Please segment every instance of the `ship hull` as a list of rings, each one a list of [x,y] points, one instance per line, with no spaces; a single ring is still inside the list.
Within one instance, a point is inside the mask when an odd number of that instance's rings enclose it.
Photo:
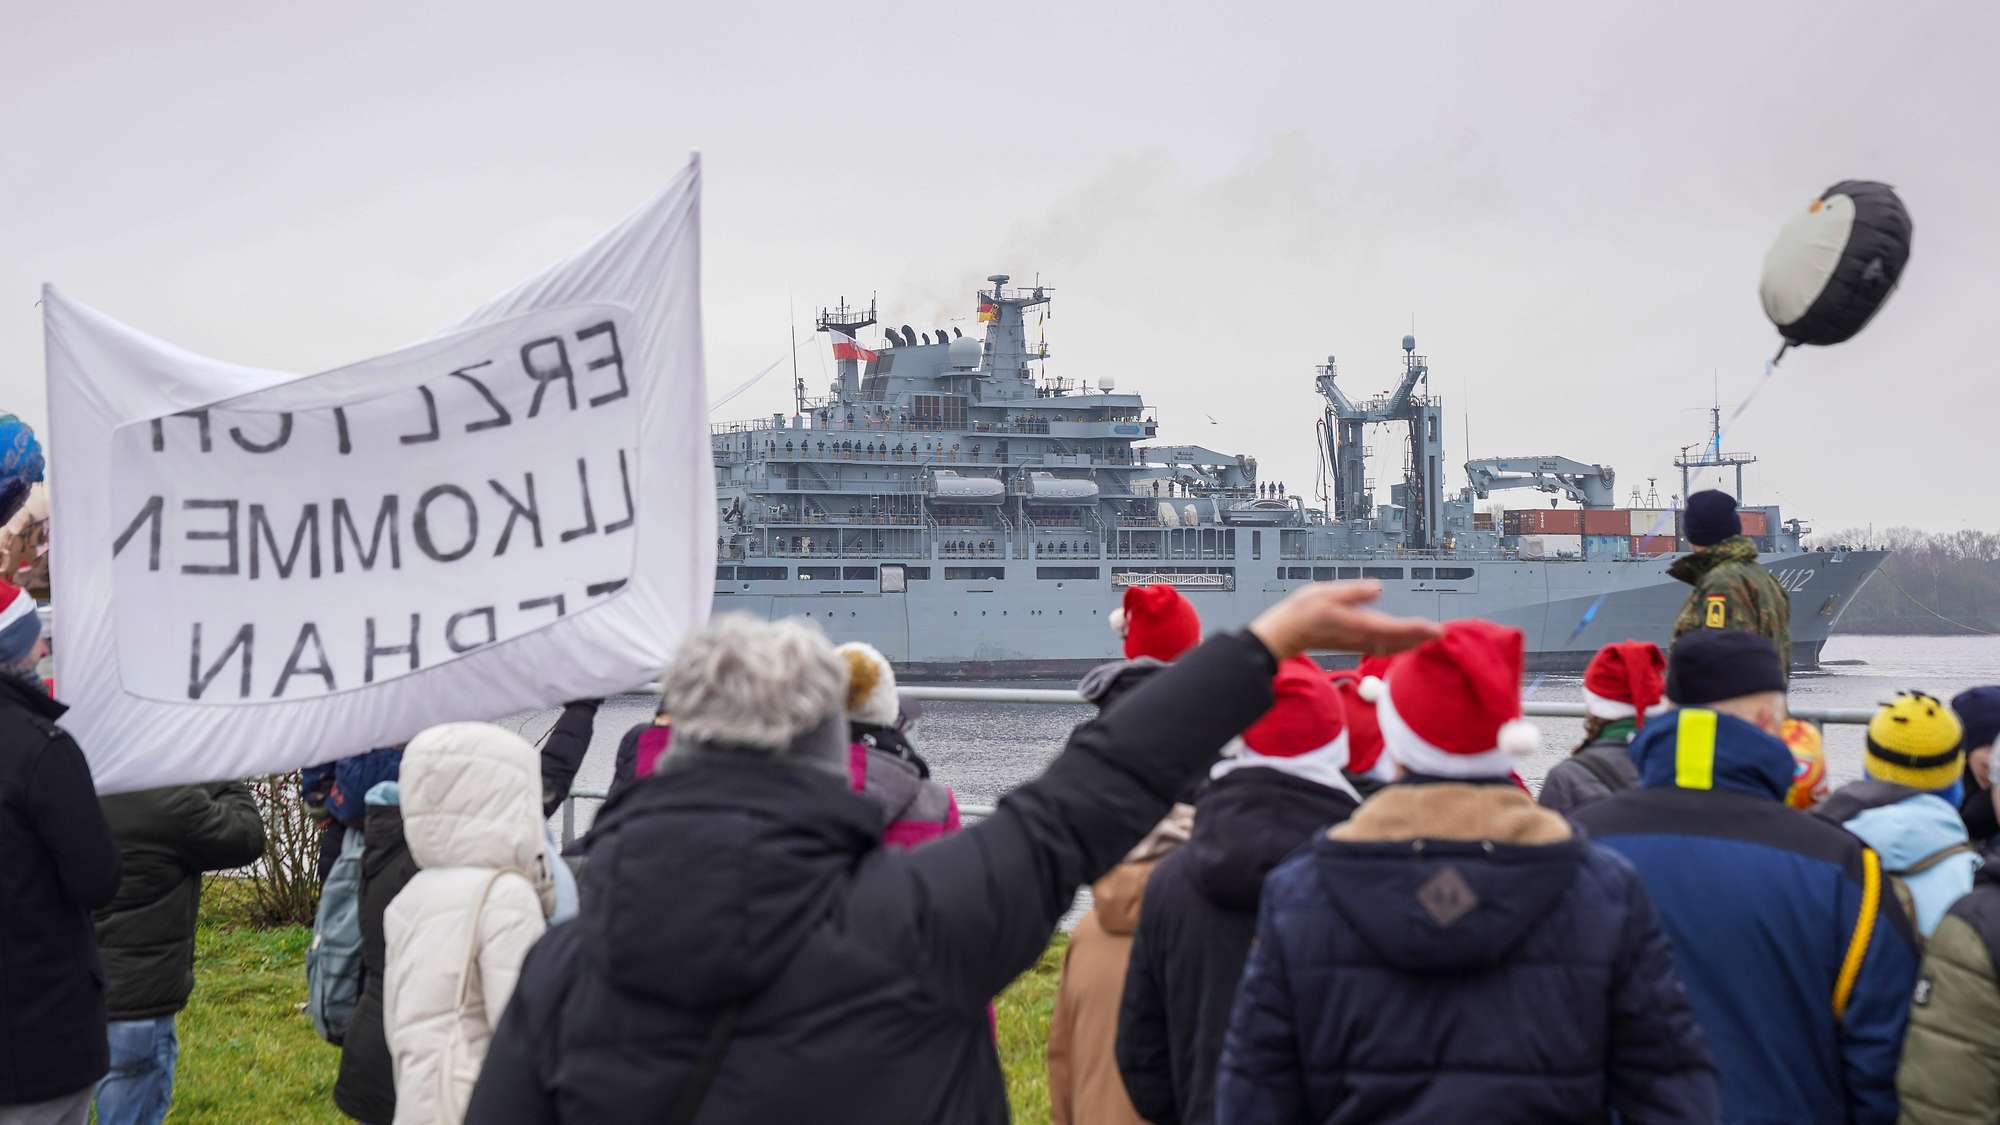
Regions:
[[[715,610],[768,617],[808,616],[836,642],[865,641],[884,652],[905,678],[915,680],[1073,678],[1086,668],[1121,655],[1106,618],[1123,593],[1109,578],[1114,569],[1145,569],[1144,561],[1104,560],[1097,578],[1039,579],[1034,560],[994,561],[1002,576],[971,580],[913,579],[902,592],[883,592],[879,580],[811,584],[717,580]],[[1530,671],[1580,671],[1601,645],[1632,638],[1665,645],[1688,588],[1665,573],[1671,557],[1640,560],[1440,560],[1470,577],[1441,581],[1387,579],[1380,607],[1387,612],[1449,620],[1479,617],[1523,630]],[[1840,615],[1886,556],[1883,552],[1786,552],[1763,561],[1791,596],[1794,667],[1813,668]],[[1200,560],[1235,570],[1233,589],[1186,588],[1208,631],[1238,627],[1309,579],[1288,577],[1299,563],[1224,559]],[[897,561],[849,558],[840,561],[856,568]],[[1390,560],[1348,560],[1380,569]],[[1311,560],[1322,569],[1341,560]],[[931,563],[932,574],[949,573],[942,565]]]

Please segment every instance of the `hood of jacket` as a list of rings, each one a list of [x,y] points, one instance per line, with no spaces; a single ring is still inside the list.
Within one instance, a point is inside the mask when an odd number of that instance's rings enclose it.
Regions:
[[[851,764],[850,777],[859,776],[861,790],[883,810],[885,824],[910,818],[913,807],[925,791],[926,779],[923,771],[913,762],[891,751],[875,748],[864,742],[856,742],[850,745],[850,755],[860,755],[860,760]]]
[[[1270,871],[1322,829],[1345,820],[1359,804],[1352,795],[1272,768],[1251,766],[1232,771],[1213,782],[1197,801],[1194,827],[1185,848],[1189,874],[1200,894],[1221,907],[1242,912],[1255,912],[1260,902],[1264,880]]]
[[[1671,564],[1668,570],[1669,575],[1689,585],[1697,585],[1708,572],[1721,565],[1729,563],[1753,563],[1759,558],[1754,541],[1748,537],[1738,535],[1713,545],[1706,550],[1685,555]]]
[[[1943,849],[1969,842],[1964,822],[1950,803],[1935,794],[1873,780],[1851,783],[1830,796],[1815,812],[1833,818],[1879,853],[1885,870],[1900,871]]]
[[[422,869],[467,868],[517,871],[528,878],[541,896],[545,913],[553,907],[553,885],[543,844],[545,820],[541,810],[541,784],[538,755],[532,746],[513,732],[485,723],[453,723],[431,728],[411,741],[402,756],[399,781],[403,834],[412,857]]]
[[[1314,841],[1311,862],[1330,903],[1384,962],[1406,972],[1433,975],[1485,970],[1502,963],[1575,882],[1587,847],[1561,815],[1539,807],[1516,786],[1447,783],[1390,786],[1369,799],[1348,821]]]
[[[1108,933],[1124,935],[1136,931],[1145,885],[1158,861],[1189,839],[1194,817],[1194,806],[1177,803],[1162,821],[1115,867],[1092,885],[1093,906],[1100,926]]]
[[[680,1007],[709,1008],[739,1000],[760,990],[788,964],[794,953],[820,926],[838,925],[849,877],[860,860],[880,846],[881,816],[875,803],[850,791],[846,781],[825,772],[756,756],[718,754],[631,787],[605,809],[586,838],[580,924],[593,959],[616,987]]]
[[[1650,720],[1628,748],[1644,788],[1670,787],[1726,790],[1783,801],[1792,784],[1795,762],[1784,743],[1749,723],[1729,715],[1698,708],[1680,708]]]

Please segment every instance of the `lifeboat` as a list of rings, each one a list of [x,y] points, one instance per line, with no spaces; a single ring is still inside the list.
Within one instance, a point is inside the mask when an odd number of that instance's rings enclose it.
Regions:
[[[959,503],[1000,503],[1004,500],[1005,486],[1001,480],[985,477],[963,477],[954,471],[941,469],[933,471],[931,489],[936,499],[942,502]]]
[[[1027,498],[1030,502],[1076,504],[1094,502],[1099,496],[1099,487],[1094,481],[1060,478],[1049,472],[1030,472],[1029,477],[1029,492]]]

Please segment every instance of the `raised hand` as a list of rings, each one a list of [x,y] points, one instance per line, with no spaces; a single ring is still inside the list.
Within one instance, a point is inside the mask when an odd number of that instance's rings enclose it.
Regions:
[[[1382,593],[1379,581],[1318,582],[1299,589],[1258,616],[1249,629],[1280,661],[1309,650],[1333,650],[1375,655],[1404,651],[1441,635],[1440,624],[1427,619],[1396,617],[1368,608]]]

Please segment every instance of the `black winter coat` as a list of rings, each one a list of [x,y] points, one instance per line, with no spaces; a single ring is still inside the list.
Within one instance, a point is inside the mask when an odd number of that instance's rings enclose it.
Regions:
[[[54,723],[66,708],[17,678],[0,673],[0,1106],[35,1103],[74,1093],[101,1078],[108,1065],[104,976],[89,912],[110,901],[119,884],[119,850],[103,817],[86,759],[73,740]]]
[[[1256,944],[1240,983],[1218,1080],[1217,1113],[1234,1125],[1480,1122],[1595,1123],[1707,1125],[1717,1119],[1717,1078],[1657,914],[1633,866],[1611,850],[1570,834],[1562,821],[1504,782],[1485,794],[1466,784],[1404,784],[1372,797],[1331,839],[1324,833],[1273,871],[1265,888]],[[1460,839],[1421,838],[1410,831],[1453,831]]]
[[[383,1021],[385,950],[384,915],[389,904],[419,870],[405,842],[399,805],[369,804],[364,826],[363,881],[360,909],[362,939],[362,990],[343,1041],[341,1059],[333,1095],[336,1106],[346,1115],[371,1125],[386,1125],[393,1120],[396,1102],[392,1057],[386,1042]]]
[[[1138,1114],[1157,1125],[1189,1125],[1213,1123],[1215,1076],[1238,982],[1252,943],[1265,876],[1321,829],[1346,820],[1359,803],[1349,794],[1272,769],[1249,766],[1220,777],[1198,800],[1191,840],[1161,861],[1148,881],[1128,967],[1117,1032],[1116,1059],[1128,1093]]]
[[[108,978],[107,1008],[111,1020],[150,1019],[175,1014],[184,1007],[194,986],[194,944],[203,872],[242,867],[258,861],[264,850],[264,827],[249,789],[239,783],[168,787],[103,797],[102,810],[120,849],[122,872],[118,889],[110,903],[94,912],[95,930]]]
[[[1175,794],[1270,705],[1274,661],[1247,633],[1217,636],[1072,732],[1067,747],[1042,776],[1001,798],[995,816],[911,851],[880,846],[881,814],[841,776],[746,755],[669,770],[612,801],[588,836],[581,918],[553,929],[533,948],[488,1052],[466,1121],[474,1125],[561,1121],[600,1125],[657,1121],[685,1084],[721,1013],[734,1007],[741,1015],[698,1118],[702,1123],[1005,1122],[1009,1108],[986,1005],[1013,979],[1036,962],[1077,889],[1108,870],[1165,815]]]

